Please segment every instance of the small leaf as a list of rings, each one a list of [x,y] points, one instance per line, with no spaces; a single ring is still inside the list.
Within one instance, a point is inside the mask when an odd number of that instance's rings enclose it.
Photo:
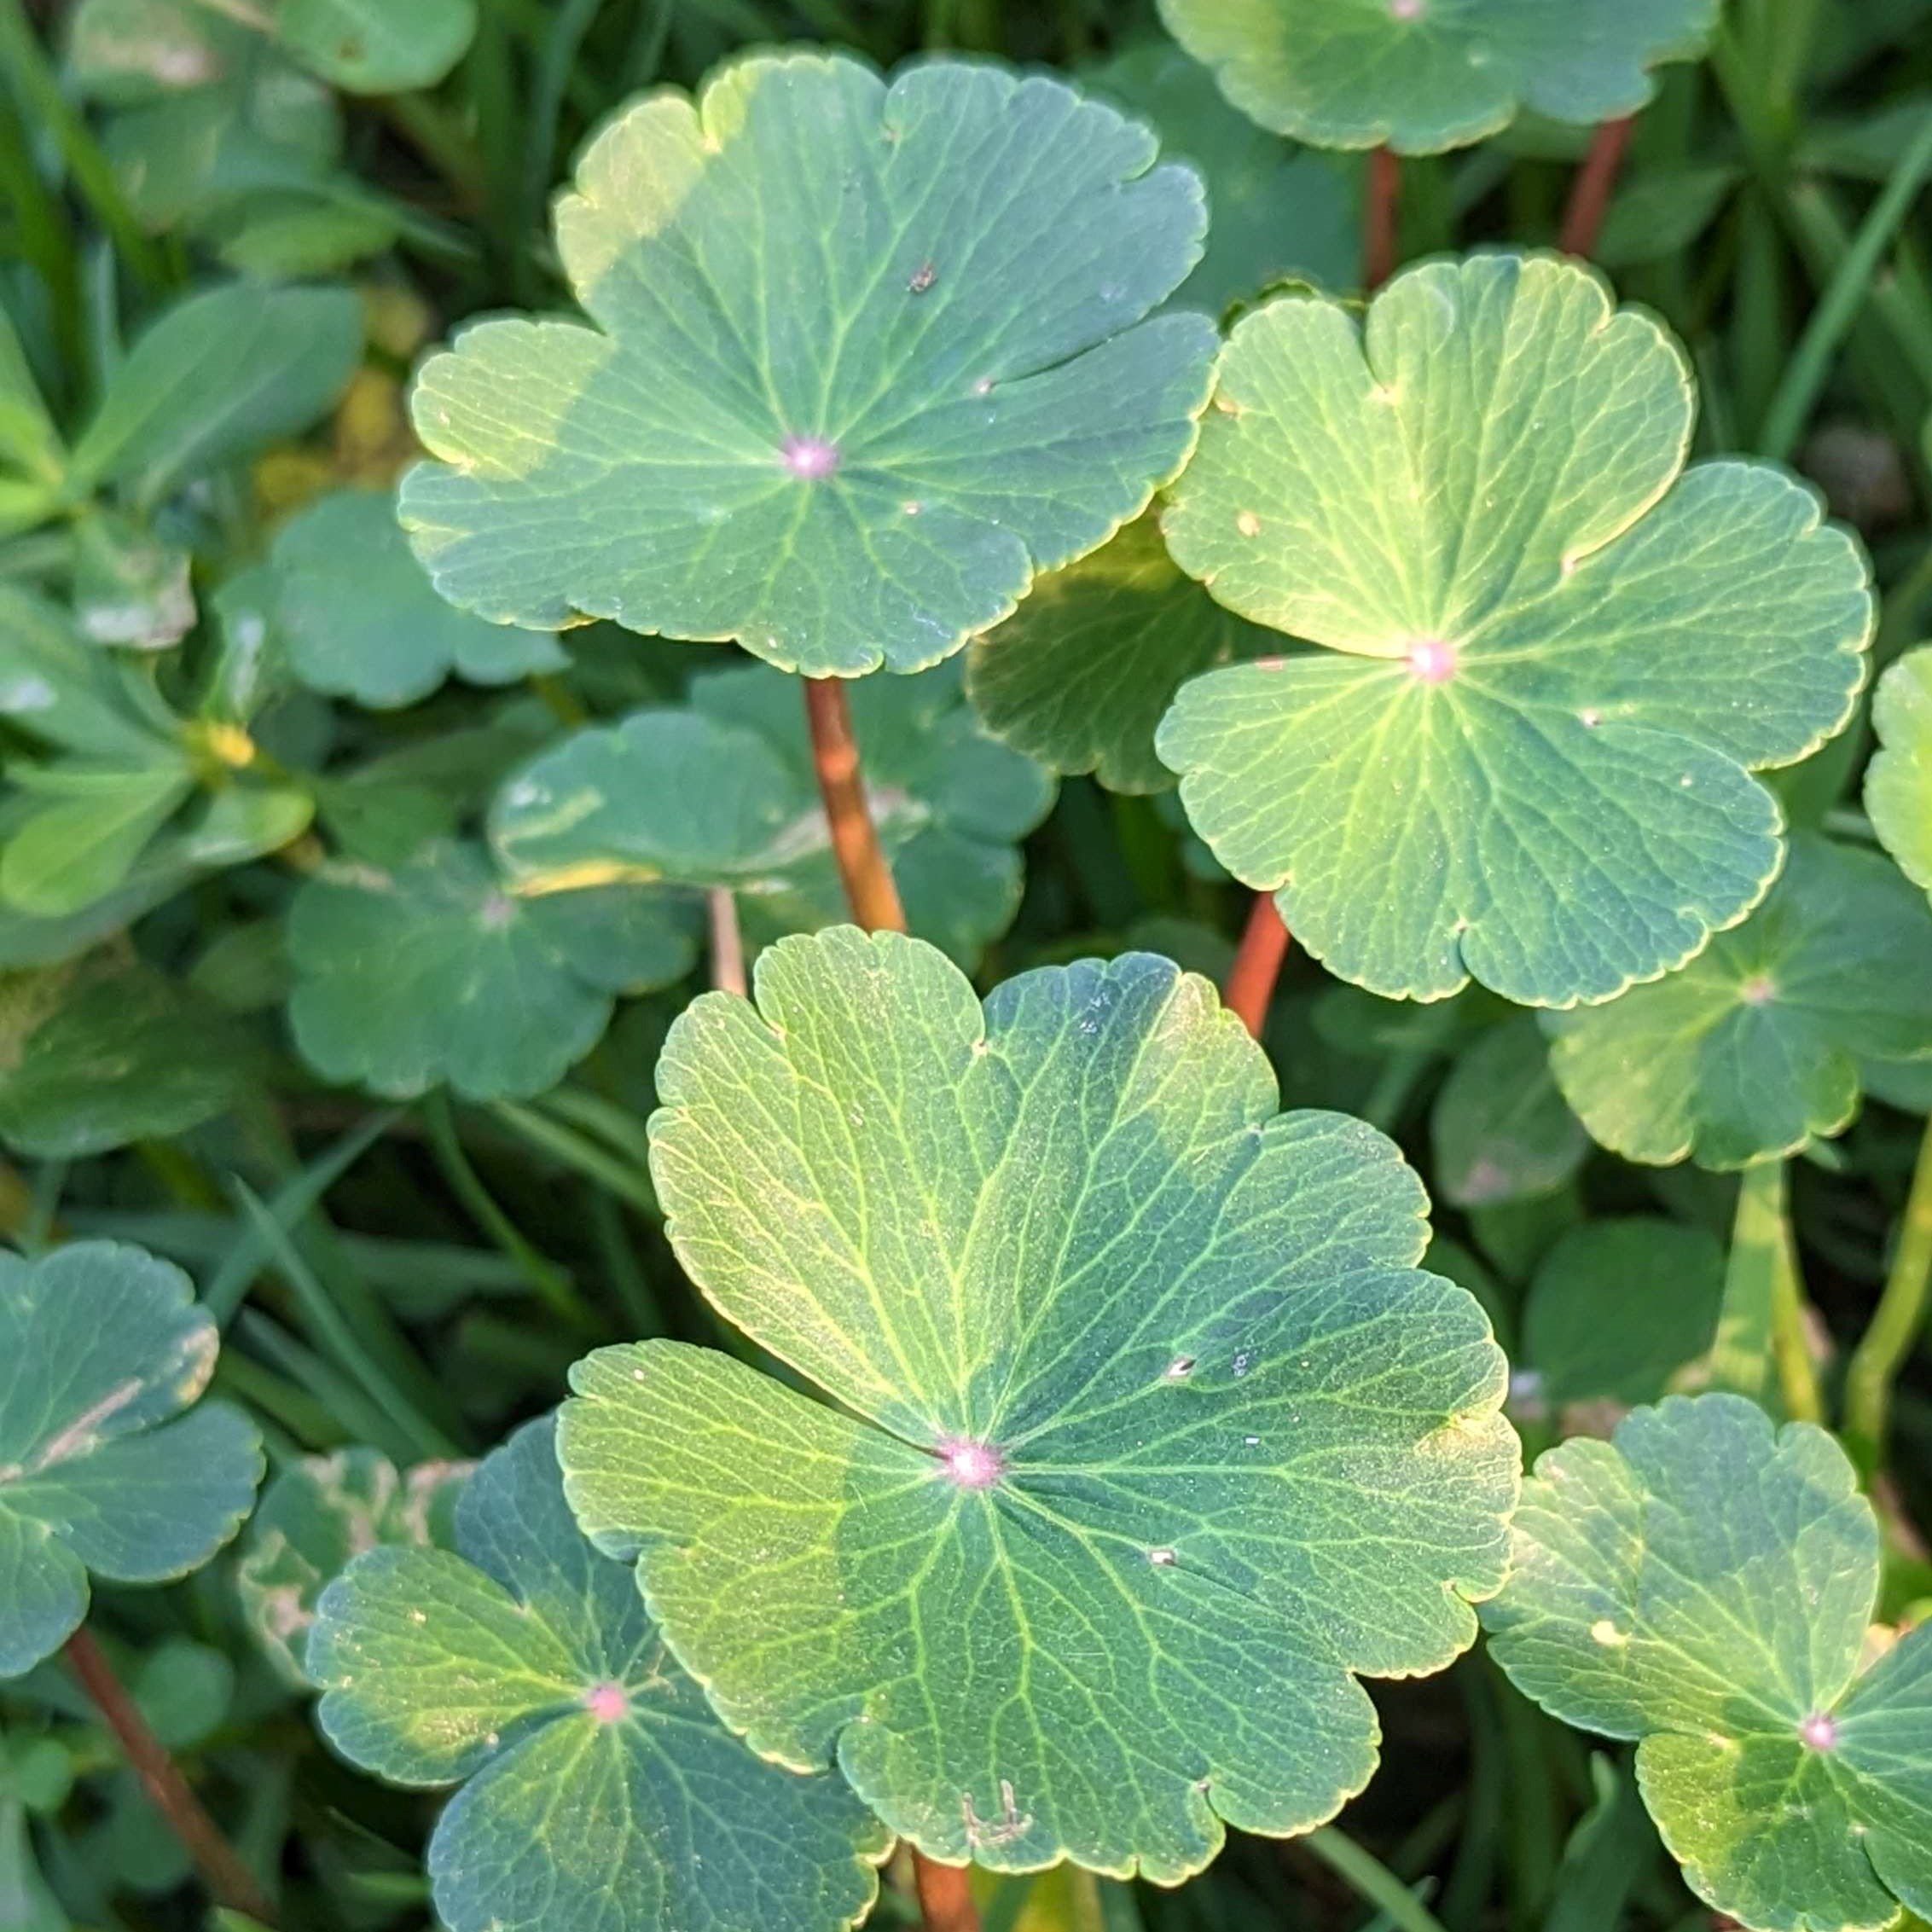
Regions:
[[[290,908],[287,943],[296,981],[288,1011],[298,1047],[324,1079],[358,1082],[389,1098],[409,1098],[445,1083],[468,1099],[525,1098],[548,1089],[598,1041],[611,1018],[613,995],[671,983],[689,969],[693,952],[689,919],[665,895],[635,886],[614,886],[522,898],[506,887],[481,854],[462,844],[432,844],[390,872],[349,867],[306,880]]]
[[[311,1685],[304,1662],[321,1592],[362,1552],[379,1546],[452,1548],[455,1541],[455,1509],[473,1465],[456,1462],[421,1463],[402,1476],[387,1459],[372,1448],[352,1448],[326,1456],[305,1457],[283,1468],[266,1489],[248,1531],[236,1569],[236,1584],[250,1631],[284,1680],[299,1687]]]
[[[117,1582],[160,1582],[194,1570],[232,1536],[250,1509],[263,1465],[257,1430],[240,1412],[217,1401],[190,1409],[212,1375],[219,1337],[182,1271],[131,1246],[93,1240],[59,1249],[32,1262],[0,1252],[0,1678],[19,1676],[58,1647],[79,1624],[89,1604],[88,1572]]]
[[[156,693],[153,681],[136,664],[90,646],[78,632],[69,614],[44,600],[11,585],[0,585],[0,720],[46,745],[99,763],[128,767],[176,762],[179,756],[177,721]]]
[[[46,920],[76,914],[124,885],[153,838],[193,791],[193,778],[183,762],[128,769],[103,769],[72,762],[47,767],[15,767],[9,775],[43,798],[0,850],[0,896],[14,908]]]
[[[1548,1047],[1533,1017],[1518,1013],[1485,1030],[1458,1057],[1436,1099],[1430,1118],[1434,1183],[1442,1197],[1457,1206],[1477,1207],[1546,1193],[1575,1175],[1589,1150],[1589,1136],[1565,1104],[1550,1073]]]
[[[577,1533],[560,1493],[549,1418],[526,1425],[480,1465],[456,1508],[456,1553],[389,1547],[365,1552],[324,1592],[307,1656],[324,1693],[318,1718],[332,1742],[350,1760],[399,1784],[464,1786],[444,1810],[428,1850],[437,1913],[453,1932],[664,1932],[699,1925],[786,1932],[827,1932],[855,1923],[872,1904],[889,1837],[836,1778],[801,1776],[762,1763],[727,1732],[659,1639],[626,1569],[597,1554]]]
[[[558,247],[594,327],[509,319],[479,323],[425,366],[414,396],[416,430],[434,457],[404,480],[401,515],[442,594],[493,620],[556,629],[589,616],[686,639],[734,639],[777,666],[818,676],[928,667],[1008,613],[1035,577],[1097,548],[1181,467],[1192,446],[1216,344],[1212,324],[1196,314],[1147,317],[1194,266],[1205,225],[1199,180],[1185,168],[1156,165],[1152,135],[1053,79],[940,59],[909,67],[890,85],[847,55],[744,57],[714,75],[696,102],[666,90],[633,105],[592,142],[557,211]]]
[[[1289,930],[1338,975],[1382,994],[1435,1000],[1475,978],[1520,1004],[1560,1007],[1604,998],[1680,964],[1759,901],[1780,863],[1777,805],[1751,772],[1800,760],[1845,724],[1862,676],[1874,606],[1863,554],[1806,487],[1767,466],[1718,461],[1681,472],[1693,403],[1683,354],[1651,317],[1622,310],[1588,269],[1548,257],[1488,254],[1411,269],[1376,298],[1363,332],[1337,303],[1289,296],[1236,326],[1198,456],[1175,488],[1163,527],[1176,560],[1233,610],[1329,649],[1215,671],[1185,686],[1157,739],[1195,829],[1244,884],[1274,891]]]
[[[272,556],[275,619],[293,673],[309,688],[380,710],[416,703],[453,674],[476,684],[497,685],[564,667],[569,661],[552,635],[487,622],[444,601],[412,554],[388,493],[342,491],[326,496],[292,520],[276,537]]]
[[[1633,113],[1649,101],[1656,85],[1649,69],[1662,61],[1697,58],[1718,23],[1718,0],[1570,0],[1560,8],[1449,0],[1375,0],[1338,6],[1334,0],[1159,0],[1162,20],[1185,49],[1212,68],[1227,98],[1264,127],[1324,148],[1369,148],[1386,143],[1402,154],[1431,154],[1468,144],[1505,129],[1524,107],[1562,123],[1593,124]]]
[[[1205,1865],[1231,1825],[1286,1836],[1327,1819],[1373,1770],[1375,1720],[1355,1677],[1441,1668],[1471,1640],[1470,1600],[1495,1588],[1519,1451],[1500,1413],[1505,1366],[1477,1305],[1458,1286],[1415,1270],[1427,1239],[1421,1186],[1381,1134],[1335,1114],[1279,1115],[1267,1059],[1204,982],[1146,954],[1022,974],[980,1004],[960,970],[920,942],[845,928],[777,943],[757,962],[757,1002],[703,995],[673,1025],[659,1068],[652,1168],[677,1256],[717,1308],[842,1405],[827,1407],[727,1356],[663,1340],[598,1351],[575,1370],[558,1437],[571,1507],[600,1546],[629,1558],[673,1651],[760,1755],[799,1767],[836,1764],[889,1825],[936,1857],[1024,1871],[1059,1859],[1171,1883]]]
[[[146,331],[113,374],[99,409],[74,451],[74,469],[91,484],[122,483],[142,508],[151,508],[178,484],[308,426],[340,396],[362,353],[363,326],[359,300],[348,288],[277,287],[240,281],[187,297]]]
[[[1725,1280],[1725,1250],[1709,1232],[1651,1216],[1598,1218],[1561,1236],[1536,1269],[1524,1309],[1523,1357],[1538,1378],[1540,1396],[1552,1409],[1601,1400],[1631,1405],[1660,1400],[1679,1373],[1709,1354],[1715,1334]]]
[[[390,0],[280,0],[275,14],[275,32],[281,44],[318,76],[351,94],[389,94],[433,87],[444,78],[467,50],[477,31],[476,0],[412,0],[400,7]]]
[[[1912,1059],[1932,1053],[1932,921],[1925,899],[1878,855],[1805,835],[1793,840],[1788,867],[1764,904],[1744,925],[1720,936],[1686,967],[1603,1006],[1547,1017],[1552,1071],[1566,1099],[1597,1140],[1627,1158],[1662,1165],[1689,1158],[1721,1170],[1795,1152],[1847,1127],[1859,1103],[1859,1058]]]
[[[1758,1932],[1885,1927],[1904,1904],[1923,1915],[1932,1905],[1932,1626],[1909,1633],[1859,1674],[1879,1580],[1878,1529],[1843,1452],[1823,1430],[1798,1422],[1777,1431],[1760,1408],[1739,1397],[1715,1393],[1635,1411],[1609,1442],[1575,1439],[1540,1458],[1516,1518],[1511,1581],[1483,1611],[1493,1656],[1519,1689],[1562,1721],[1639,1743],[1637,1769],[1646,1804],[1692,1889],[1712,1907]]]
[[[1129,526],[1093,555],[1041,579],[1012,618],[972,644],[967,657],[968,691],[992,734],[1062,776],[1092,772],[1111,791],[1140,794],[1170,789],[1175,778],[1154,754],[1155,730],[1182,683],[1198,673],[1262,653],[1277,641],[1225,608],[1172,562],[1152,513]]]
[[[1872,722],[1882,748],[1872,757],[1865,777],[1865,801],[1873,827],[1907,877],[1932,894],[1932,645],[1910,652],[1887,670],[1873,696]]]

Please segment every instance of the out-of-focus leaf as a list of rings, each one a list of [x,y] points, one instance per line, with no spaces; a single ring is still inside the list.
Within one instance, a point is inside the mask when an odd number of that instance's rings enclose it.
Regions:
[[[1436,1099],[1430,1117],[1432,1181],[1442,1198],[1460,1207],[1485,1205],[1548,1192],[1574,1175],[1589,1152],[1589,1136],[1559,1094],[1550,1072],[1548,1047],[1533,1016],[1519,1013],[1482,1033],[1459,1055]]]

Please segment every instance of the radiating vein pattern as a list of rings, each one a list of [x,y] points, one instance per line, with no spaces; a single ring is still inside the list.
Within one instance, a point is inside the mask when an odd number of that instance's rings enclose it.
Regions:
[[[958,969],[926,945],[846,928],[780,943],[760,958],[756,1002],[706,995],[674,1028],[660,1065],[653,1169],[679,1257],[722,1313],[845,1407],[843,1414],[723,1356],[663,1341],[600,1351],[577,1367],[559,1448],[578,1521],[606,1549],[637,1558],[645,1595],[673,1649],[755,1749],[800,1768],[836,1762],[885,1822],[938,1856],[1024,1871],[1068,1856],[1096,1869],[1177,1879],[1212,1857],[1226,1821],[1279,1835],[1316,1825],[1365,1782],[1374,1764],[1375,1716],[1351,1674],[1408,1674],[1443,1666],[1471,1639],[1471,1601],[1497,1587],[1518,1450],[1500,1413],[1504,1366],[1479,1308],[1461,1288],[1415,1269],[1426,1238],[1423,1191],[1388,1140],[1339,1115],[1279,1114],[1268,1062],[1205,983],[1147,954],[1022,974],[981,1005]]]

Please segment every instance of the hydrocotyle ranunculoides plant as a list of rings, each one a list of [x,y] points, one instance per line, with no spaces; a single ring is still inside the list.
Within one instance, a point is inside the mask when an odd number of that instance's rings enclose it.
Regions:
[[[1874,831],[1908,878],[1932,895],[1932,645],[1909,652],[1885,672],[1874,693],[1871,721],[1881,746],[1868,767],[1863,796]]]
[[[1761,900],[1784,858],[1778,806],[1753,773],[1802,759],[1845,724],[1862,678],[1875,610],[1864,554],[1810,490],[1776,467],[1732,459],[1684,467],[1695,406],[1686,358],[1654,318],[1625,308],[1588,268],[1551,257],[1499,253],[1421,264],[1389,284],[1361,324],[1337,302],[1288,295],[1246,316],[1233,330],[1198,453],[1176,486],[1163,527],[1176,560],[1241,615],[1327,649],[1215,670],[1183,687],[1156,740],[1195,827],[1229,871],[1275,898],[1288,928],[1333,972],[1384,995],[1437,999],[1475,978],[1518,1003],[1553,1007],[1604,999],[1680,964]]]
[[[1372,1772],[1378,1728],[1358,1678],[1440,1669],[1470,1644],[1477,1601],[1499,1587],[1520,1453],[1500,1410],[1506,1367],[1479,1307],[1462,1288],[1417,1269],[1428,1236],[1422,1187],[1382,1134],[1334,1113],[1279,1114],[1269,1064],[1205,982],[1146,954],[1024,973],[980,1002],[960,971],[923,943],[843,928],[778,943],[758,960],[756,1001],[705,995],[674,1025],[659,1066],[652,1168],[679,1259],[717,1308],[842,1406],[822,1404],[728,1356],[664,1340],[599,1350],[577,1366],[558,1433],[567,1494],[584,1531],[612,1554],[635,1558],[643,1594],[672,1650],[757,1753],[805,1772],[836,1765],[887,1825],[935,1859],[1027,1871],[1060,1860],[1173,1883],[1211,1859],[1227,1825],[1286,1836],[1328,1819]]]
[[[735,640],[775,665],[816,677],[930,666],[1009,612],[1035,576],[1098,547],[1181,467],[1193,445],[1217,340],[1205,316],[1152,314],[1199,259],[1207,219],[1199,179],[1186,167],[1157,165],[1151,132],[1055,80],[945,60],[912,65],[890,84],[850,57],[751,55],[715,74],[696,101],[668,90],[633,106],[593,141],[556,212],[557,247],[591,322],[490,320],[425,365],[414,398],[415,427],[433,457],[404,480],[399,514],[443,595],[496,621],[554,629],[594,616],[688,640]]]
[[[1718,1911],[1759,1932],[1881,1928],[1896,1921],[1900,1906],[1932,1913],[1932,1625],[1899,1636],[1871,1627],[1880,1579],[1880,1533],[1847,1455],[1825,1430],[1799,1421],[1778,1430],[1754,1402],[1714,1393],[1633,1411],[1609,1442],[1578,1437],[1540,1457],[1515,1522],[1511,1581],[1483,1612],[1494,1656],[1517,1687],[1564,1723],[1638,1743],[1637,1770],[1646,1805],[1694,1892]]]
[[[1211,68],[1227,98],[1263,126],[1322,148],[1368,148],[1385,143],[1402,154],[1430,154],[1468,144],[1505,129],[1523,107],[1564,123],[1592,124],[1633,113],[1651,98],[1655,65],[1699,56],[1718,24],[1719,0],[1569,0],[1557,7],[1535,0],[1159,0],[1160,16],[1177,42]]]
[[[664,1932],[699,1926],[766,1932],[838,1932],[867,1913],[891,1837],[836,1776],[800,1777],[758,1759],[722,1726],[656,1633],[629,1570],[592,1549],[574,1524],[560,1488],[552,1418],[529,1423],[480,1464],[456,1506],[455,1552],[390,1547],[365,1551],[324,1591],[308,1642],[307,1668],[325,1691],[317,1712],[323,1730],[345,1757],[400,1784],[462,1787],[444,1809],[431,1842],[427,1863],[438,1917],[455,1932]]]
[[[214,1322],[194,1301],[192,1284],[178,1268],[131,1245],[88,1240],[29,1261],[0,1251],[0,1679],[20,1675],[60,1647],[80,1625],[90,1603],[89,1572],[119,1583],[171,1581],[197,1568],[235,1534],[250,1511],[264,1466],[258,1431],[241,1411],[218,1401],[194,1406],[212,1375],[220,1343]]]

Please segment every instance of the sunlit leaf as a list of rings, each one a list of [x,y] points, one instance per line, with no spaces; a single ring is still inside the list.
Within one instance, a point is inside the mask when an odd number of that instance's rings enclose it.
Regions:
[[[1884,674],[1872,699],[1873,727],[1882,746],[1867,767],[1865,804],[1875,830],[1907,876],[1932,894],[1932,646],[1910,652]]]

